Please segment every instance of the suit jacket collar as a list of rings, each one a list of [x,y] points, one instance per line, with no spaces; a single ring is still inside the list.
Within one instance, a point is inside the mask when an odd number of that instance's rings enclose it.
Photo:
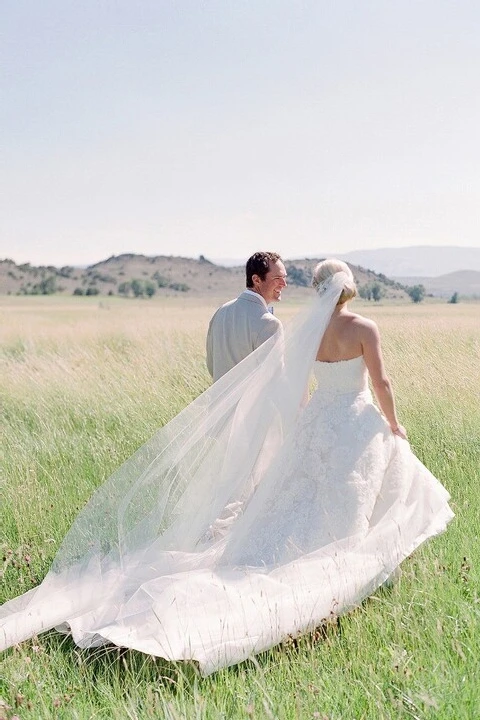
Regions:
[[[258,293],[256,293],[247,288],[247,289],[243,291],[240,297],[245,299],[251,301],[258,303],[264,306],[268,311],[268,306],[264,298]]]

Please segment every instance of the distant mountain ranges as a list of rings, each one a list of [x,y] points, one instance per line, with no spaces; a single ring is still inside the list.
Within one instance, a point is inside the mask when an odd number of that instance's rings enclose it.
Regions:
[[[8,259],[0,261],[0,294],[33,295],[61,294],[66,295],[111,295],[130,296],[175,295],[210,296],[227,300],[236,295],[245,287],[245,266],[226,267],[212,263],[202,255],[197,259],[167,256],[150,257],[136,254],[121,254],[84,268],[65,266],[60,268],[53,266],[33,266],[28,263],[18,264]],[[368,295],[371,288],[375,286],[375,296],[403,300],[408,299],[404,286],[382,274],[352,266],[358,286]],[[286,260],[290,297],[309,294],[313,268],[319,259]]]
[[[451,297],[456,291],[459,296],[468,297],[480,298],[480,272],[473,270],[465,270],[448,273],[437,277],[405,277],[396,279],[407,286],[422,284],[425,288],[427,293],[437,297]]]
[[[432,278],[458,271],[468,270],[480,272],[480,248],[447,246],[411,246],[413,247],[383,248],[371,250],[358,250],[337,256],[347,262],[371,269],[378,273],[383,273],[389,277],[398,278],[401,282],[406,278],[417,277]]]
[[[471,270],[480,271],[480,248],[448,246],[409,246],[411,247],[383,248],[368,250],[357,250],[346,253],[325,253],[320,257],[336,257],[354,265],[369,269],[393,278],[424,277],[435,277],[452,272],[464,270]],[[227,258],[211,258],[216,264],[228,266],[241,265],[243,260]]]
[[[214,296],[220,298],[234,297],[245,285],[244,265],[227,266],[213,263],[201,254],[198,259],[169,256],[148,256],[137,254],[121,254],[83,268],[76,267],[34,266],[28,263],[18,264],[8,259],[0,261],[0,294],[45,294],[145,296],[186,294],[196,296]],[[356,251],[339,256],[350,264],[363,297],[370,297],[373,285],[377,288],[373,296],[402,300],[408,300],[406,287],[422,283],[430,295],[449,297],[456,292],[461,296],[480,296],[480,248],[419,248],[384,249],[369,251]],[[304,294],[310,286],[312,271],[319,258],[285,260],[291,296]],[[443,266],[449,260],[449,272],[438,277],[426,276],[425,268],[430,267],[433,271]],[[424,270],[422,274],[401,275],[399,271],[413,268]],[[470,269],[458,269],[467,259],[470,263]],[[386,273],[383,268],[389,268],[395,272]]]
[[[466,247],[414,246],[399,248],[387,248],[353,251],[338,257],[349,263],[357,264],[388,276],[407,286],[423,284],[428,294],[440,297],[448,297],[457,291],[460,296],[473,297],[480,297],[480,247],[476,248]]]
[[[325,257],[337,257],[352,265],[364,268],[393,279],[405,286],[423,284],[428,294],[441,297],[449,297],[456,292],[465,297],[480,297],[480,248],[445,247],[433,246],[412,246],[414,247],[386,248],[353,251],[345,254],[326,253]],[[240,262],[226,259],[214,261],[229,267]]]

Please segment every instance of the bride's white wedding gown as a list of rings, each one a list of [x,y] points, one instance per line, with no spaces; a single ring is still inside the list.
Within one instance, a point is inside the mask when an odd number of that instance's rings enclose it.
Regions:
[[[410,451],[408,442],[392,434],[387,423],[372,401],[364,359],[360,357],[335,363],[314,362],[314,372],[319,385],[254,492],[244,490],[203,533],[194,548],[181,546],[182,530],[173,533],[176,541],[150,544],[102,564],[100,572],[93,561],[79,573],[49,574],[41,587],[4,605],[3,634],[7,646],[60,622],[71,632],[76,643],[86,647],[111,642],[172,660],[197,660],[204,674],[236,662],[317,625],[324,619],[353,607],[387,579],[404,558],[428,538],[443,531],[452,516],[447,491]],[[195,524],[194,513],[185,522]],[[196,503],[200,507],[204,498],[197,496]],[[179,518],[180,527],[186,527],[184,518]]]

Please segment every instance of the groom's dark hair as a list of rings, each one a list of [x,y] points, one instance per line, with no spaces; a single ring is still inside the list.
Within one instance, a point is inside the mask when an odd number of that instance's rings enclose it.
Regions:
[[[262,251],[254,253],[247,261],[246,266],[246,288],[253,288],[253,275],[256,274],[263,280],[264,280],[269,269],[270,262],[274,263],[281,259],[280,254],[273,252]]]

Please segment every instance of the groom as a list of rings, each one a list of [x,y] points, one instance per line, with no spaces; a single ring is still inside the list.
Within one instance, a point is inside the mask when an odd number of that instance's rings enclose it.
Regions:
[[[281,322],[273,315],[268,306],[271,303],[280,301],[283,288],[287,285],[285,267],[279,255],[272,252],[256,252],[246,262],[246,288],[238,298],[227,303],[218,309],[210,321],[207,337],[207,367],[215,382],[218,379],[282,328]]]

